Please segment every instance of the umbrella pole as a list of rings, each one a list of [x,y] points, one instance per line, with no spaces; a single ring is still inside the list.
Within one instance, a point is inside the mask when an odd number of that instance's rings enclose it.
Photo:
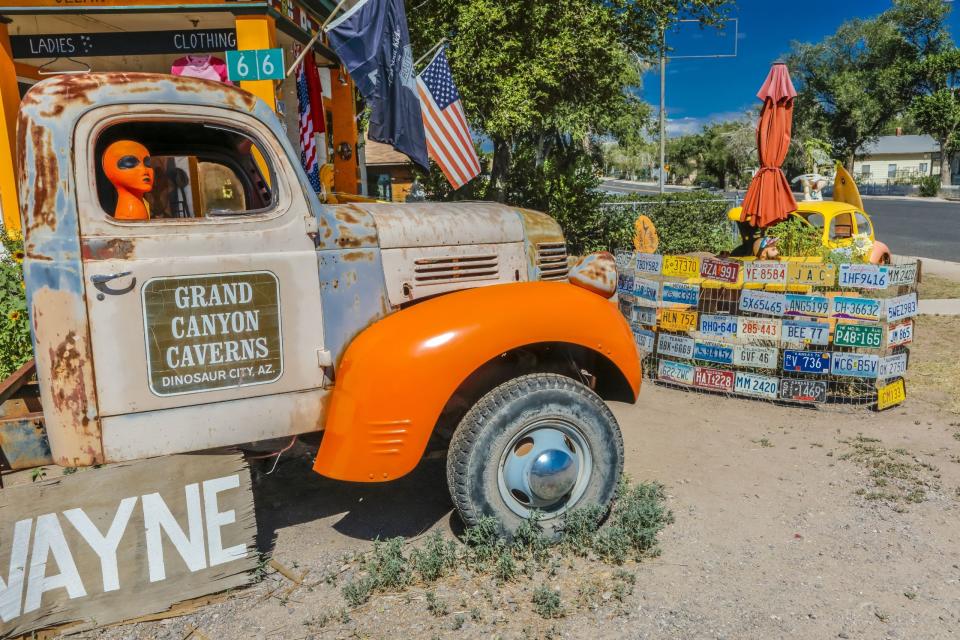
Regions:
[[[660,43],[659,70],[660,78],[659,132],[659,193],[662,197],[665,191],[665,81],[665,67],[666,61],[664,47],[665,49],[665,29],[661,26]]]

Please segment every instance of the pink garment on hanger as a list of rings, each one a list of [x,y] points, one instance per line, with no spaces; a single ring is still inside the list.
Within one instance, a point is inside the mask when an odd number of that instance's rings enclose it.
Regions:
[[[171,71],[172,75],[207,79],[233,85],[227,78],[227,67],[225,61],[209,54],[204,55],[186,55],[174,61]]]

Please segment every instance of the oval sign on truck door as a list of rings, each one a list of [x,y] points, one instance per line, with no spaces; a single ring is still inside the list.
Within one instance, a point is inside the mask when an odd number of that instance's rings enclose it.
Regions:
[[[152,393],[162,396],[192,393],[275,382],[283,373],[282,344],[278,279],[272,272],[251,272],[153,278],[144,284],[141,293],[143,308],[149,384]]]

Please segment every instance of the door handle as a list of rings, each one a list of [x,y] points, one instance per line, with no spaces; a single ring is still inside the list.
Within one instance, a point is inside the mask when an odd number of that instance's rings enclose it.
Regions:
[[[127,271],[110,274],[95,274],[90,276],[90,279],[95,288],[100,292],[97,298],[103,300],[103,294],[114,295],[121,295],[130,292],[136,285],[137,280],[134,276],[127,287],[120,289],[112,289],[106,285],[114,279],[130,276],[133,272]]]

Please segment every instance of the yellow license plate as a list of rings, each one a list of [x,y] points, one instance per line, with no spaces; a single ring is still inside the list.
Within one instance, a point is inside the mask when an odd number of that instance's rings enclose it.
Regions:
[[[828,265],[820,263],[802,262],[790,262],[788,265],[788,284],[794,284],[820,286],[833,286],[835,281],[835,269],[833,265]]]
[[[878,389],[877,409],[881,410],[901,404],[905,399],[905,387],[904,380],[900,378]]]
[[[676,256],[668,256],[663,256],[662,269],[662,274],[667,276],[682,277],[687,278],[700,276],[699,267],[699,261],[696,257]]]
[[[694,311],[689,311],[669,309],[662,309],[661,314],[660,326],[662,330],[673,331],[694,331],[697,327],[698,313]]]

